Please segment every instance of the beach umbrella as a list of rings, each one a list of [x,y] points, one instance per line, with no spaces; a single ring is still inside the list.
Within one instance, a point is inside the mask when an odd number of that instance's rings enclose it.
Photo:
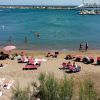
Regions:
[[[17,48],[15,47],[17,46],[10,45],[9,46],[5,46],[3,49],[6,51],[10,51]]]

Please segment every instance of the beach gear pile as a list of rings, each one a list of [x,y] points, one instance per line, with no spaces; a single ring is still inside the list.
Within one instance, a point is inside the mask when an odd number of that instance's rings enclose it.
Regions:
[[[14,83],[14,80],[9,80],[4,78],[0,78],[0,95],[1,97],[4,93],[2,92],[6,90],[4,89],[9,90],[11,88]]]

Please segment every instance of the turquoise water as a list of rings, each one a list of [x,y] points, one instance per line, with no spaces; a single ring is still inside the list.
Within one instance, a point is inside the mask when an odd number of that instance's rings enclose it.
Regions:
[[[89,44],[89,48],[92,49],[100,49],[100,15],[79,15],[79,11],[77,10],[41,10],[23,9],[0,9],[0,45],[1,47],[10,43],[8,40],[10,39],[12,44],[16,45],[18,49],[44,49],[42,50],[49,49],[65,49],[69,50],[70,49],[77,50],[80,42],[88,42]],[[40,38],[37,38],[35,35],[36,31],[40,33]],[[25,37],[27,38],[25,42]]]

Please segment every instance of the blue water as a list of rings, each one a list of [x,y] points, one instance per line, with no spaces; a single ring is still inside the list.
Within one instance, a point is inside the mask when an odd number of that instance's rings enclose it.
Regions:
[[[10,37],[12,44],[17,46],[18,49],[61,49],[61,50],[64,49],[71,50],[69,49],[77,50],[79,46],[79,43],[84,42],[88,42],[90,50],[91,49],[100,49],[100,15],[79,15],[79,11],[77,10],[42,10],[24,9],[0,9],[0,47],[2,47],[9,44],[10,42],[8,41]],[[40,38],[37,38],[35,35],[36,31],[40,33]],[[25,41],[25,37],[27,37],[27,44]]]

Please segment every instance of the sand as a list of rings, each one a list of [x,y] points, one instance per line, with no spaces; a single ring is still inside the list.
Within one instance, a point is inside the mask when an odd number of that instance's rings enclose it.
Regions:
[[[77,62],[76,61],[77,65],[81,66],[81,71],[77,73],[73,73],[69,74],[64,72],[64,71],[59,69],[60,66],[61,68],[62,62],[69,62],[63,58],[68,54],[76,55],[80,55],[85,56],[85,55],[89,56],[93,56],[95,58],[95,62],[93,63],[96,63],[96,59],[99,55],[100,57],[100,51],[92,51],[92,50],[87,52],[71,51],[59,51],[60,53],[58,57],[59,58],[46,58],[45,55],[46,55],[48,51],[28,51],[24,50],[24,51],[28,56],[30,55],[35,57],[36,58],[43,58],[47,59],[47,61],[42,63],[40,67],[36,70],[22,70],[22,67],[26,64],[21,64],[17,63],[17,60],[9,60],[11,59],[4,60],[0,60],[0,63],[7,64],[7,66],[3,68],[0,68],[0,78],[3,78],[15,80],[14,83],[14,85],[17,85],[19,83],[21,88],[28,86],[26,85],[31,84],[32,81],[38,77],[39,73],[43,72],[48,73],[54,73],[54,74],[57,78],[62,79],[64,76],[65,74],[66,78],[68,78],[73,77],[76,82],[82,81],[83,80],[87,78],[88,77],[92,78],[94,80],[95,84],[95,88],[99,91],[100,91],[100,84],[99,86],[100,80],[100,66],[96,66],[92,64],[84,64],[81,62]],[[0,97],[0,100],[10,100],[11,94],[11,89],[9,90],[3,90],[3,96]],[[15,51],[13,51],[12,53],[17,52]],[[16,51],[19,53],[20,52],[22,51]],[[72,59],[71,62],[73,62]]]

